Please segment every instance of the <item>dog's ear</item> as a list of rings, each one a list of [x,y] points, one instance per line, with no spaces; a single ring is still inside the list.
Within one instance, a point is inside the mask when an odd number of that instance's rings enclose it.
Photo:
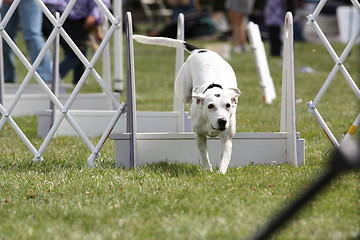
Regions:
[[[230,91],[230,96],[233,104],[237,104],[238,100],[238,98],[241,94],[241,91],[237,88],[231,88],[227,89]]]
[[[205,97],[206,96],[202,93],[197,93],[193,92],[192,95],[192,97],[196,99],[196,104],[199,105],[201,104],[202,105],[204,101]]]

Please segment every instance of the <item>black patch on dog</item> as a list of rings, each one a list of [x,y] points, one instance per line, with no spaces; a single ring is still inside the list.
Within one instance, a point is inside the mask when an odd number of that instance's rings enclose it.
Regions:
[[[216,87],[221,88],[219,89],[223,89],[221,85],[213,83],[211,84],[205,89],[203,93],[204,93],[209,89]]]
[[[184,42],[184,43],[186,50],[189,50],[187,51],[191,52],[195,50],[199,49],[199,48],[188,43]]]
[[[200,50],[200,51],[197,52],[199,53],[206,53],[208,51],[204,50]]]

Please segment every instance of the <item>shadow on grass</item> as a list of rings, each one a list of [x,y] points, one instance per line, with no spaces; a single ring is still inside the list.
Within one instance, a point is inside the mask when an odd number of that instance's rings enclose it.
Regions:
[[[157,174],[159,173],[164,174],[166,174],[172,177],[176,177],[185,176],[189,177],[190,176],[196,176],[204,174],[206,172],[200,166],[188,164],[176,163],[171,163],[163,161],[158,163],[149,164],[145,166],[141,167],[144,171],[151,171]]]
[[[18,172],[35,171],[41,173],[60,172],[58,171],[81,170],[85,168],[86,168],[86,163],[82,164],[81,164],[77,162],[59,161],[51,161],[46,160],[42,162],[35,162],[31,160],[26,160],[22,161],[9,161],[0,163],[0,168],[4,171]]]
[[[29,159],[24,160],[20,160],[15,158],[0,162],[0,168],[3,171],[19,172],[34,171],[45,174],[53,172],[61,172],[91,170],[88,165],[86,159],[79,156],[73,159],[51,159],[45,160],[41,162],[35,162]],[[172,177],[179,177],[183,176],[188,177],[193,177],[201,175],[207,172],[199,166],[190,164],[174,163],[170,163],[165,161],[146,165],[137,167],[134,169],[128,169],[116,168],[114,162],[107,159],[97,159],[96,162],[97,167],[92,170],[98,171],[102,171],[121,169],[120,171],[136,171],[151,172],[155,174],[161,174],[166,175]]]

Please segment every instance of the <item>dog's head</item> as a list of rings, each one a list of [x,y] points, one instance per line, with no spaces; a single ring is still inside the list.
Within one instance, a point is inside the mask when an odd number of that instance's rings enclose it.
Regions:
[[[209,132],[218,131],[224,131],[229,128],[231,118],[235,115],[238,98],[241,93],[239,89],[235,88],[224,89],[218,88],[212,88],[207,90],[203,93],[199,93],[193,92],[192,96],[195,100],[195,105],[201,109],[203,116],[207,121]]]

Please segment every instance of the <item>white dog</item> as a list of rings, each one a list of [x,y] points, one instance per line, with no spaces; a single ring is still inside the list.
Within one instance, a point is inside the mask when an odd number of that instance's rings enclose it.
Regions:
[[[184,49],[190,52],[191,54],[181,68],[176,78],[174,89],[176,95],[186,103],[190,104],[190,112],[192,120],[192,128],[195,133],[198,148],[200,153],[202,165],[205,169],[212,171],[212,166],[209,160],[207,148],[207,141],[206,136],[213,137],[220,137],[222,144],[222,155],[219,170],[222,173],[226,173],[230,161],[232,149],[232,138],[236,130],[236,110],[238,98],[240,91],[237,87],[237,83],[235,74],[231,66],[222,58],[217,53],[207,50],[198,48],[180,40],[158,37],[150,37],[135,35],[132,37],[137,41],[146,44],[159,45]]]

